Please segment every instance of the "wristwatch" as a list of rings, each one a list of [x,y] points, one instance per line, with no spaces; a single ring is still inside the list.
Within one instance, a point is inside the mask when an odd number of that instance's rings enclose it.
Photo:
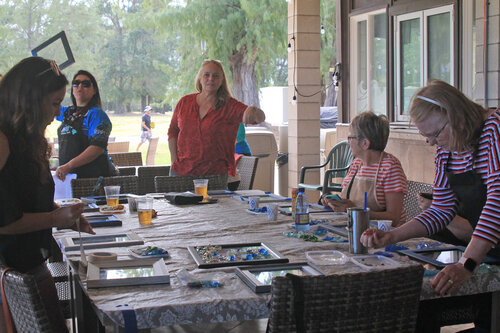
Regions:
[[[467,269],[469,272],[474,273],[474,271],[478,265],[477,262],[470,258],[469,258],[462,256],[458,262],[459,263],[463,265],[465,269]]]

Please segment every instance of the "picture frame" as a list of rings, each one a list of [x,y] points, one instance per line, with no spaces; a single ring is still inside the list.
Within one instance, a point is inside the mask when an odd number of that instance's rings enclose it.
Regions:
[[[259,204],[260,204],[264,205],[268,203],[283,202],[291,201],[291,198],[284,197],[276,194],[270,193],[264,193],[266,194],[246,195],[240,195],[241,200],[244,201],[249,202],[250,198],[259,198]]]
[[[141,259],[89,262],[87,270],[87,288],[97,288],[123,286],[145,285],[166,284],[170,284],[170,277],[166,266],[163,259]]]
[[[271,246],[262,242],[255,242],[253,243],[246,243],[226,244],[214,245],[188,246],[188,250],[199,268],[209,268],[234,266],[251,265],[268,264],[287,263],[288,259]],[[253,257],[252,259],[245,259],[250,252]]]
[[[325,275],[325,273],[318,268],[308,263],[300,262],[302,263],[291,263],[275,265],[263,265],[247,267],[239,267],[235,268],[235,274],[250,288],[256,293],[266,293],[271,291],[272,278],[275,276],[283,276],[289,273],[297,275]]]
[[[319,213],[324,213],[333,212],[333,210],[329,207],[325,207],[321,205],[317,204],[311,204],[310,202],[309,207],[309,212],[310,214]],[[289,216],[291,216],[292,215],[291,204],[286,204],[288,205],[281,205],[278,207],[278,211],[282,214]]]
[[[110,215],[106,215],[103,214],[99,215],[91,215],[85,216],[87,219],[91,227],[94,228],[105,227],[122,226],[122,221],[112,214]]]
[[[344,224],[334,225],[326,224],[322,224],[321,227],[333,233],[343,237],[346,238],[348,238],[348,231],[346,227],[347,227],[347,222],[344,226]]]
[[[41,56],[48,59],[55,60],[58,65],[59,69],[62,70],[74,63],[75,63],[75,60],[67,38],[65,32],[66,31],[62,31],[47,40],[34,48],[31,52],[33,56]],[[60,52],[61,47],[64,51],[64,55],[62,58]],[[60,47],[58,44],[59,41],[61,45]]]
[[[133,245],[140,245],[144,244],[143,240],[136,234],[132,232],[124,232],[122,233],[110,234],[96,235],[82,236],[81,238],[83,241],[83,248],[86,249],[106,248],[115,247],[125,247]],[[80,249],[80,237],[76,236],[77,237],[68,237],[61,239],[60,244],[64,251],[71,251]]]
[[[449,265],[457,263],[465,251],[465,247],[461,246],[448,246],[446,247],[432,248],[400,250],[397,251],[398,253],[403,254],[415,260],[426,263],[430,264],[438,268],[443,268]],[[483,260],[483,263],[492,264],[500,264],[500,258],[491,257],[487,255]]]

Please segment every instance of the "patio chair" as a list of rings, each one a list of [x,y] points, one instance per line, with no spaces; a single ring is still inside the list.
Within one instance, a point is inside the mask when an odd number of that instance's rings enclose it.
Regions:
[[[113,162],[117,167],[122,166],[141,166],[143,165],[141,152],[125,152],[121,153],[110,153],[108,156],[112,158]]]
[[[408,192],[404,198],[404,208],[406,212],[406,218],[408,222],[410,220],[419,214],[422,210],[418,207],[418,194],[422,192],[427,193],[432,193],[433,189],[433,185],[425,183],[418,182],[412,181],[408,181]]]
[[[131,166],[127,167],[117,167],[120,176],[135,175],[136,175],[137,169],[138,168],[134,166]]]
[[[140,166],[137,170],[139,185],[139,193],[142,194],[152,193],[156,191],[155,186],[155,176],[169,176],[170,170],[170,166]]]
[[[52,332],[46,310],[42,303],[38,287],[33,276],[29,274],[24,274],[14,269],[10,269],[4,273],[3,280],[3,285],[8,306],[12,319],[14,325],[17,332]],[[0,265],[2,271],[6,268]]]
[[[416,325],[417,313],[424,269],[420,264],[400,268],[357,273],[323,276],[296,276],[291,274],[273,278],[270,305],[270,314],[267,332],[354,332],[358,333],[369,332],[414,332]]]
[[[208,190],[220,190],[227,189],[227,174],[222,175],[212,175],[190,176],[156,176],[154,181],[155,183],[155,192],[176,192],[193,191],[194,189],[193,179],[208,179]]]
[[[255,156],[241,156],[238,161],[236,167],[239,171],[241,177],[239,186],[237,190],[249,190],[253,188],[253,185],[257,168],[259,158]]]
[[[114,153],[129,152],[130,141],[116,142],[109,142],[108,140],[108,144],[107,147],[108,153]]]
[[[298,187],[310,190],[320,191],[326,194],[332,192],[340,192],[342,189],[342,182],[334,182],[334,179],[339,178],[344,178],[347,174],[348,170],[353,159],[351,149],[346,140],[338,143],[333,147],[329,153],[325,162],[321,165],[305,166],[301,168]],[[305,183],[306,173],[307,170],[322,169],[321,168],[326,167],[323,180],[323,184],[313,184]]]
[[[146,157],[146,165],[154,165],[155,163],[155,157],[158,145],[159,139],[158,137],[155,137],[151,139],[148,146]]]
[[[104,186],[117,185],[121,185],[120,193],[127,193],[138,194],[138,176],[115,176],[113,177],[104,177],[100,187],[99,185],[98,188],[94,193],[94,188],[97,184],[98,178],[92,178],[72,179],[71,182],[72,193],[72,197],[77,198],[85,197],[93,195],[98,196],[104,195]]]

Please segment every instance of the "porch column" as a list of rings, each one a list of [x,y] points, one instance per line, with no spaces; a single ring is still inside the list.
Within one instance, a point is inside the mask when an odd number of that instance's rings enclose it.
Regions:
[[[288,5],[288,40],[291,46],[288,58],[288,97],[289,102],[288,109],[288,147],[289,151],[288,192],[291,195],[291,188],[297,187],[302,166],[319,164],[320,160],[320,100],[321,94],[320,55],[320,0],[291,0]],[[319,183],[319,170],[314,172],[308,172],[308,176],[305,181],[309,183]],[[307,193],[313,200],[314,193]]]

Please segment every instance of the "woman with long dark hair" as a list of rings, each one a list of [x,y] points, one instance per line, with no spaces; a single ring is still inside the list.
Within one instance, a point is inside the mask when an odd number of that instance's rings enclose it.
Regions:
[[[6,267],[12,267],[21,272],[32,274],[37,282],[43,303],[46,308],[54,332],[66,331],[65,321],[59,308],[57,293],[53,280],[45,264],[46,259],[51,256],[52,227],[76,228],[76,223],[81,223],[81,230],[90,233],[94,233],[83,215],[83,204],[60,208],[53,202],[54,192],[54,183],[49,168],[49,146],[44,136],[46,128],[59,113],[61,103],[65,94],[67,79],[59,70],[55,62],[38,57],[31,57],[23,60],[13,67],[0,81],[0,260]]]
[[[102,108],[99,90],[97,82],[92,74],[84,70],[79,70],[75,75],[72,82],[71,94],[72,106],[68,107],[61,107],[61,113],[56,119],[62,122],[58,130],[59,150],[59,166],[56,171],[56,176],[63,181],[68,173],[75,173],[80,178],[89,178],[114,175],[114,170],[108,158],[107,149],[108,139],[112,129],[111,121]]]

